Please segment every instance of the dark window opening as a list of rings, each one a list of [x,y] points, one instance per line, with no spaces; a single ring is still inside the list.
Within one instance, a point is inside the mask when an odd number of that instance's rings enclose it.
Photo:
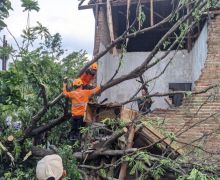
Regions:
[[[139,35],[134,38],[130,38],[128,42],[127,51],[130,52],[141,52],[152,51],[155,46],[159,41],[172,26],[172,24],[170,23],[166,23],[158,28],[143,34]],[[113,7],[113,19],[115,35],[117,37],[124,33],[126,29],[126,18],[127,6],[116,6],[118,7]],[[172,12],[173,6],[171,2],[169,1],[159,1],[154,4],[154,12],[157,14],[154,14],[154,24],[158,23],[159,22],[165,18]],[[145,15],[145,20],[143,24],[142,28],[150,27],[150,3],[144,3],[142,7],[143,7],[143,11]],[[132,4],[130,10],[130,24],[135,20],[136,16],[136,12],[137,4]],[[137,22],[134,27],[133,31],[138,30],[138,28],[139,24]],[[172,43],[175,39],[175,37],[172,37],[168,40]],[[161,47],[161,50],[165,50],[168,46],[166,47]],[[173,48],[176,50],[177,46]],[[184,48],[185,46],[186,42],[185,44],[184,42]],[[178,34],[178,32],[175,33]]]
[[[127,47],[127,51],[130,52],[143,52],[152,51],[161,38],[167,33],[174,23],[175,22],[168,22],[157,28],[153,30],[129,39]],[[126,18],[127,6],[114,6],[112,10],[113,10],[113,21],[115,37],[117,37],[123,34],[126,29]],[[159,22],[168,16],[172,11],[175,4],[174,4],[169,0],[170,1],[163,0],[165,1],[159,1],[154,3],[154,24],[155,24]],[[142,28],[150,27],[150,3],[144,3],[143,6],[143,11],[145,15],[145,20],[143,24]],[[177,35],[181,34],[179,30],[178,30],[170,36],[168,40],[168,45],[164,45],[159,48],[164,51],[168,49],[172,43],[176,40],[176,38],[175,34]],[[136,15],[136,11],[137,5],[133,4],[130,9],[130,25],[135,19]],[[187,49],[189,44],[187,44],[187,39],[186,37],[183,41],[181,47],[177,42],[177,45],[172,48],[172,50],[179,49]],[[191,40],[190,42],[192,47],[193,41],[196,37],[197,39],[199,30],[198,26],[190,35]],[[138,31],[138,23],[136,23],[134,29]],[[179,15],[181,16],[186,13],[186,9]],[[121,45],[118,45],[117,49],[121,49]]]
[[[192,87],[192,83],[169,83],[169,90],[170,92],[177,91],[191,91]],[[176,108],[177,107],[182,105],[183,98],[183,95],[181,94],[177,94],[173,95],[170,95],[169,97],[172,101],[172,106],[173,104]]]

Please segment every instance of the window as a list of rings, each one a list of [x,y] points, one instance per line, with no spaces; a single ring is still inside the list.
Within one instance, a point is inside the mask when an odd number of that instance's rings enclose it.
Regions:
[[[169,88],[170,92],[175,91],[191,91],[192,85],[192,83],[169,83]],[[174,94],[176,95],[171,95],[168,97],[172,100],[172,104],[176,107],[180,106],[181,104],[182,106],[183,95],[181,94]]]

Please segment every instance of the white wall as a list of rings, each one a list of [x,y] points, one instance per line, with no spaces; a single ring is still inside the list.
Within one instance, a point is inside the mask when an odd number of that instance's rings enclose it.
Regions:
[[[192,76],[193,74],[192,80],[194,81],[198,80],[201,73],[201,71],[204,66],[205,61],[207,57],[208,51],[208,47],[207,43],[208,37],[208,27],[207,23],[206,23],[203,28],[203,29],[192,50],[190,53],[190,57],[193,61],[192,68],[193,72]]]
[[[175,55],[173,50],[163,61],[147,71],[144,75],[144,79],[148,80],[157,75],[161,73],[166,65],[170,59],[174,56],[174,58],[171,63],[166,70],[164,74],[154,81],[149,84],[149,90],[151,94],[156,92],[163,93],[168,92],[169,88],[168,87],[169,83],[192,83],[199,78],[202,69],[207,55],[207,26],[206,24],[201,34],[190,53],[185,50],[178,51]],[[109,89],[104,92],[103,93],[100,99],[108,98],[108,102],[123,102],[129,99],[136,91],[140,85],[135,78],[124,82]],[[109,80],[112,76],[117,68],[119,61],[120,56],[114,56],[108,53],[99,61],[99,69],[97,78],[98,84],[103,84]],[[148,56],[149,52],[129,52],[124,55],[122,65],[118,74],[116,78],[122,75],[128,74],[130,72],[138,66],[142,64],[147,56]],[[154,102],[152,108],[168,108],[167,104],[164,100],[165,97],[160,97],[156,98],[153,98]],[[136,103],[131,103],[127,106],[137,109]],[[163,52],[159,52],[154,59],[155,60],[165,53]],[[101,45],[100,49],[105,48]]]

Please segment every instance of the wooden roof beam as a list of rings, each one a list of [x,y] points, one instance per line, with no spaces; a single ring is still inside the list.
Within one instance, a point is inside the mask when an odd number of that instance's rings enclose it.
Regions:
[[[81,0],[78,6],[81,6],[85,0]]]
[[[106,2],[102,2],[104,3],[97,3],[85,5],[82,5],[82,4],[79,6],[78,7],[79,10],[90,9],[96,6],[97,5],[102,6],[106,6]],[[121,1],[113,0],[112,2],[111,0],[111,5],[114,6],[122,6],[127,4],[127,1],[125,0]],[[149,3],[152,1],[150,0],[142,0],[141,3]],[[133,4],[137,4],[137,0],[131,0],[131,5]],[[154,0],[155,4],[157,2],[167,1],[169,0]],[[85,0],[81,0],[83,1]]]
[[[107,19],[108,25],[110,36],[111,42],[115,41],[114,40],[114,36],[113,21],[112,14],[112,10],[110,2],[110,0],[107,0]],[[113,47],[113,55],[117,55],[117,51],[116,47]]]
[[[116,1],[112,1],[112,6],[120,6],[128,4],[127,3],[127,1],[125,0],[114,0]],[[144,3],[149,3],[152,1],[150,0],[141,0],[142,5]],[[137,0],[131,0],[131,4],[137,4]],[[169,0],[154,0],[154,2],[158,2],[167,1]]]

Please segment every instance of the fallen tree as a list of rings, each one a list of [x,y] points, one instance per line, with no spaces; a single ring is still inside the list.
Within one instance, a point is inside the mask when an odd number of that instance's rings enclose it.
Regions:
[[[26,162],[32,161],[31,157],[35,156],[40,157],[58,152],[64,155],[64,160],[66,162],[66,168],[73,169],[75,164],[71,164],[74,158],[82,162],[78,166],[80,172],[86,177],[100,177],[108,180],[108,172],[112,178],[125,179],[129,174],[133,177],[138,178],[152,177],[156,179],[170,174],[176,174],[176,177],[189,175],[194,167],[202,171],[202,165],[195,165],[190,168],[176,156],[171,156],[170,148],[164,151],[168,145],[173,144],[165,142],[166,145],[160,145],[169,137],[164,136],[155,142],[151,142],[148,136],[145,144],[140,144],[133,142],[140,133],[139,128],[141,115],[130,123],[125,125],[126,129],[123,129],[117,118],[113,128],[109,124],[102,129],[107,135],[102,136],[102,133],[98,133],[101,137],[96,139],[90,135],[95,132],[95,129],[84,129],[86,135],[82,141],[75,144],[71,147],[65,145],[69,143],[67,135],[69,127],[67,121],[71,116],[68,112],[68,103],[64,98],[61,92],[63,79],[65,75],[71,79],[77,77],[84,72],[92,63],[96,62],[119,43],[126,41],[131,38],[155,29],[160,26],[172,21],[173,25],[157,44],[141,65],[137,67],[127,74],[117,78],[115,78],[119,71],[120,65],[115,73],[109,81],[101,86],[102,92],[129,79],[139,78],[142,85],[137,91],[134,96],[122,104],[125,104],[137,100],[136,96],[142,88],[144,88],[149,81],[155,80],[163,74],[174,58],[172,57],[165,68],[161,71],[159,75],[147,81],[143,80],[143,73],[160,63],[168,56],[174,46],[178,46],[176,52],[190,31],[195,27],[199,20],[208,17],[203,15],[216,1],[202,0],[196,0],[194,1],[179,1],[170,14],[155,25],[132,32],[134,26],[141,23],[137,16],[135,20],[131,23],[127,22],[127,28],[125,32],[107,46],[105,50],[95,55],[93,59],[87,63],[84,52],[72,53],[65,58],[60,58],[63,51],[61,48],[61,39],[59,34],[51,35],[46,27],[39,23],[34,27],[30,27],[29,23],[23,34],[23,44],[19,45],[15,38],[18,51],[15,51],[9,47],[3,50],[14,59],[13,67],[7,72],[1,72],[2,75],[1,84],[5,85],[1,91],[7,94],[0,94],[7,98],[2,100],[0,108],[2,113],[1,120],[5,130],[1,130],[4,137],[1,144],[1,148],[6,156],[0,161],[6,164],[0,166],[0,174],[6,173],[13,173],[21,163],[24,168]],[[175,34],[178,29],[181,32],[167,49],[161,57],[156,60],[153,59],[170,36]],[[13,116],[13,119],[22,121],[23,127],[17,131],[6,125],[4,121],[8,116]],[[148,97],[154,97],[181,94],[187,95],[188,92],[177,91],[179,92],[150,94]],[[208,86],[208,88],[190,93],[192,95],[204,93],[219,86],[219,83]],[[28,6],[24,3],[25,11],[38,10],[40,9],[35,1],[31,1],[33,6]],[[196,171],[196,173],[202,176],[204,172],[208,172],[208,175],[216,176],[216,170],[212,172],[207,170],[208,168],[202,172]],[[30,47],[38,40],[43,40],[37,49],[30,50]],[[59,151],[48,149],[48,142],[58,146]],[[12,144],[8,144],[7,137],[12,134],[16,137]],[[34,147],[31,138],[38,139],[40,147]],[[30,149],[33,155],[29,157],[23,162],[23,158]],[[137,15],[140,15],[140,11],[141,1],[139,1],[137,9]],[[157,154],[151,154],[151,149],[161,152]],[[184,11],[190,4],[191,10],[186,12]],[[78,173],[72,174],[69,174],[72,179]],[[184,12],[181,16],[177,16],[180,12]],[[195,122],[194,127],[200,124]],[[123,144],[119,143],[123,138]],[[157,145],[162,146],[158,150]],[[193,142],[188,144],[194,146]],[[13,176],[18,176],[19,172]],[[60,62],[56,62],[59,58]],[[213,117],[219,113],[215,113]],[[142,147],[134,147],[138,145]],[[201,150],[206,150],[200,147]],[[26,170],[25,167],[22,172]]]

